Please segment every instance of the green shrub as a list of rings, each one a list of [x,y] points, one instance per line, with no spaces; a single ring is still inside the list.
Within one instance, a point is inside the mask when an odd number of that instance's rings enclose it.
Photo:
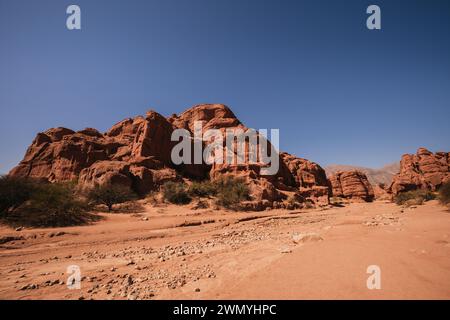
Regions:
[[[76,195],[72,184],[54,183],[56,184],[44,183],[35,185],[31,193],[30,199],[10,213],[3,219],[3,222],[15,226],[42,227],[62,227],[74,225],[81,225],[99,218],[87,212],[89,208],[86,202],[80,199]]]
[[[200,197],[204,197],[215,196],[217,193],[217,186],[214,182],[208,181],[203,181],[199,182],[193,182],[189,187],[188,191],[190,195]]]
[[[213,181],[193,182],[188,188],[185,183],[170,182],[164,183],[162,190],[164,199],[175,204],[185,204],[190,203],[193,197],[204,197],[217,196],[216,203],[224,207],[232,209],[238,209],[240,201],[248,200],[249,196],[249,191],[247,186],[242,179],[231,177],[233,176],[223,176]]]
[[[442,204],[446,205],[450,204],[450,182],[447,182],[442,185],[439,190],[439,199]]]
[[[395,198],[395,200],[396,204],[401,205],[419,205],[426,201],[430,200],[435,199],[435,195],[429,191],[420,189],[419,190],[415,190],[399,193]]]
[[[114,205],[117,204],[122,203],[136,199],[137,195],[129,188],[125,186],[117,185],[108,185],[97,186],[88,193],[88,197],[93,203],[98,204],[103,204],[108,207],[108,211],[112,211]]]
[[[186,187],[186,184],[181,182],[172,182],[170,181],[165,183],[162,187],[163,195],[164,199],[171,203],[176,204],[186,204],[191,202],[191,198],[188,191]]]
[[[239,209],[240,202],[244,201],[249,199],[249,190],[243,179],[232,177],[234,176],[222,176],[213,182],[215,183],[217,190],[217,204],[230,209]]]
[[[5,215],[8,211],[13,210],[21,205],[30,199],[33,191],[36,187],[36,183],[30,179],[22,178],[17,178],[5,176],[0,176],[0,216]]]

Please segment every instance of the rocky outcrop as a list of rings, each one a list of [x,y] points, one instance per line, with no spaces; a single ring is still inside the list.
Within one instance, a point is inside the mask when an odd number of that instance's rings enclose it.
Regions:
[[[220,104],[203,104],[201,105],[197,105],[185,111],[179,115],[175,115],[175,114],[168,118],[168,121],[178,128],[184,128],[191,132],[194,132],[194,122],[202,122],[203,131],[210,129],[220,129],[222,130],[228,128],[246,128],[237,118],[231,110],[231,109],[224,105]]]
[[[294,156],[284,152],[281,153],[282,163],[287,167],[288,172],[282,182],[289,186],[290,185],[294,185],[294,190],[298,188],[298,193],[301,198],[308,200],[316,204],[323,205],[328,204],[329,195],[327,178],[324,170],[317,164],[308,160]],[[292,178],[294,181],[290,182]]]
[[[419,148],[415,154],[407,154],[403,155],[400,164],[400,172],[393,179],[393,181],[389,188],[390,192],[395,195],[402,192],[418,189],[426,189],[431,191],[435,191],[444,183],[450,180],[450,152],[439,152],[433,153],[424,148]]]
[[[393,177],[399,172],[400,168],[399,163],[395,162],[384,166],[382,168],[376,169],[364,167],[347,165],[330,165],[324,168],[326,172],[327,176],[331,176],[339,171],[349,171],[356,170],[364,173],[367,177],[372,186],[380,185],[388,187],[392,182]]]
[[[373,186],[374,194],[376,200],[385,201],[392,201],[393,199],[393,195],[389,192],[388,187],[384,187],[383,185],[378,184],[376,185],[371,185]]]
[[[324,170],[314,162],[285,153],[279,153],[273,149],[279,160],[279,170],[273,175],[262,175],[265,164],[258,162],[250,162],[247,157],[242,163],[235,162],[218,164],[210,164],[203,162],[199,164],[174,164],[171,159],[171,152],[176,142],[170,140],[174,129],[184,129],[193,137],[195,129],[194,125],[195,121],[201,121],[203,133],[209,129],[216,129],[223,133],[227,130],[246,133],[249,129],[245,127],[227,106],[219,104],[205,104],[192,107],[179,115],[173,115],[167,118],[154,111],[147,112],[146,116],[126,119],[116,124],[104,134],[91,127],[77,132],[64,128],[51,129],[37,135],[20,164],[10,172],[11,176],[38,178],[54,182],[77,180],[80,188],[88,189],[100,184],[119,184],[128,186],[142,195],[157,189],[167,181],[178,181],[183,178],[194,179],[215,178],[221,175],[230,174],[244,178],[251,192],[252,201],[247,206],[262,209],[277,203],[278,208],[287,198],[294,191],[298,199],[318,205],[328,204],[328,183]],[[200,143],[202,147],[207,147],[212,141],[204,138]],[[224,152],[236,152],[228,149],[225,142],[222,146]],[[248,153],[248,141],[245,141],[245,149]],[[191,138],[191,144],[198,143],[195,139]]]
[[[374,198],[374,191],[365,174],[359,171],[353,170],[355,171],[339,171],[332,175],[329,179],[331,191],[333,197],[340,197],[360,201],[372,201]]]
[[[104,135],[91,127],[77,132],[64,128],[50,129],[43,133],[39,133],[27,151],[23,160],[10,172],[9,176],[28,177],[46,180],[52,182],[60,182],[76,180],[82,189],[92,188],[96,185],[109,184],[119,184],[130,187],[142,195],[155,189],[167,180],[178,180],[179,177],[170,162],[170,154],[173,143],[170,138],[174,127],[162,116],[153,111],[149,111],[145,117],[139,117],[122,121],[115,125]]]

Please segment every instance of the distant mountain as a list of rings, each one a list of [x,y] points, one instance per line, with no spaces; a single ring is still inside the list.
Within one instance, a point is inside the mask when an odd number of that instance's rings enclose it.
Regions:
[[[338,171],[358,170],[366,174],[367,178],[372,185],[377,185],[381,183],[388,185],[392,182],[393,176],[399,172],[400,166],[399,162],[389,164],[381,168],[377,169],[356,166],[348,165],[330,165],[324,168],[328,177],[329,176],[332,175]]]

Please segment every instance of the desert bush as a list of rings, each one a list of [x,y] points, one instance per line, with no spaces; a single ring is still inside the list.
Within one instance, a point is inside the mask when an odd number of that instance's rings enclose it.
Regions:
[[[88,192],[88,199],[97,204],[103,204],[107,206],[109,212],[111,212],[115,204],[123,203],[137,198],[137,195],[128,187],[120,185],[108,185],[97,186]]]
[[[446,205],[450,204],[450,182],[447,182],[442,185],[439,190],[439,199],[442,204]]]
[[[185,183],[179,182],[174,182],[168,181],[170,182],[166,182],[162,187],[162,190],[164,199],[171,203],[176,204],[186,204],[191,202],[191,198],[188,191]]]
[[[195,181],[189,186],[188,191],[190,195],[200,197],[204,197],[215,196],[217,193],[217,186],[214,182],[208,181],[203,181],[199,182]]]
[[[217,204],[230,209],[239,209],[239,203],[249,199],[249,190],[243,179],[232,177],[234,176],[223,176],[213,181],[217,189]]]
[[[6,214],[9,210],[13,210],[20,206],[31,198],[32,193],[36,188],[36,183],[30,179],[22,178],[17,178],[5,176],[0,176],[0,216]]]
[[[30,199],[3,218],[3,222],[10,225],[17,226],[40,227],[61,227],[84,224],[98,219],[97,216],[88,213],[89,207],[86,202],[77,196],[72,184],[56,183],[52,184],[48,183],[42,183],[40,184],[35,184],[31,193]]]
[[[419,205],[423,204],[423,202],[435,199],[435,195],[431,192],[427,190],[423,190],[422,189],[418,190],[414,190],[400,193],[395,197],[395,203],[399,205]]]

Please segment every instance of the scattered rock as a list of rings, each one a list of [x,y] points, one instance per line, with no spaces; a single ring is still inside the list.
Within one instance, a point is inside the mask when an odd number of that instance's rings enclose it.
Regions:
[[[312,242],[322,241],[323,239],[319,234],[315,233],[305,233],[303,234],[294,234],[292,237],[293,242],[297,244],[299,243]]]
[[[2,244],[14,241],[20,240],[24,240],[24,237],[20,236],[4,236],[0,238],[0,244]]]
[[[283,248],[279,251],[282,253],[290,253],[293,251],[289,248]]]

